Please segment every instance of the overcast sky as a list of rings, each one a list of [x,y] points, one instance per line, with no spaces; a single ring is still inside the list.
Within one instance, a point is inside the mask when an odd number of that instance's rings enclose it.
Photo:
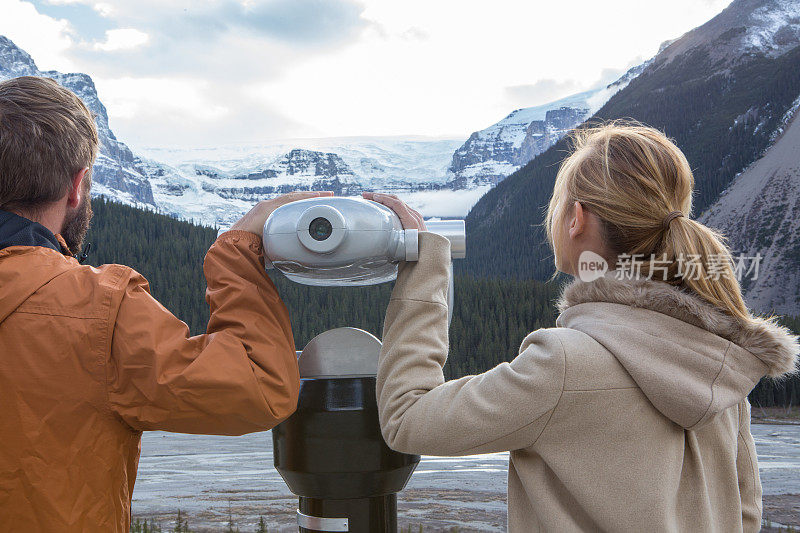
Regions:
[[[654,55],[661,42],[678,37],[721,11],[731,0],[555,0],[551,1],[465,0],[101,0],[0,0],[0,32],[32,55],[41,69],[85,72],[93,76],[118,138],[134,146],[204,146],[285,138],[373,135],[417,135],[463,137],[500,119],[516,108],[537,105],[612,81],[630,67]]]

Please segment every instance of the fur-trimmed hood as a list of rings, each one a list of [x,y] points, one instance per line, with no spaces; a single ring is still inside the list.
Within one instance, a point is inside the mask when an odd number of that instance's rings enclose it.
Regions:
[[[565,287],[558,305],[561,312],[556,325],[583,331],[612,352],[656,407],[666,416],[685,427],[698,426],[721,410],[741,401],[763,376],[780,377],[797,371],[798,338],[773,320],[755,318],[745,323],[725,313],[688,291],[657,281],[645,279],[618,279],[613,271],[591,282],[575,281]]]

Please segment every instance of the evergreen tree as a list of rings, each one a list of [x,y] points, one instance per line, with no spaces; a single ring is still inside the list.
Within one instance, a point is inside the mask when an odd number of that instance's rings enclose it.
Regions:
[[[235,524],[233,518],[232,511],[231,502],[229,499],[228,504],[228,522],[227,526],[225,530],[226,533],[239,533],[239,529],[235,527]]]
[[[172,533],[191,533],[189,526],[188,520],[185,516],[179,507],[177,514],[175,526]]]
[[[178,317],[187,322],[191,334],[204,333],[210,312],[204,298],[205,280],[202,270],[203,257],[217,236],[215,230],[103,200],[94,200],[95,215],[89,239],[97,253],[90,256],[90,263],[96,265],[112,262],[128,265],[141,273],[149,280],[153,295]],[[554,326],[556,314],[554,302],[559,297],[561,278],[548,282],[477,277],[458,275],[455,279],[455,305],[450,331],[450,355],[443,370],[448,379],[480,373],[515,357],[525,336],[536,329]],[[346,326],[359,327],[381,338],[385,312],[393,284],[364,287],[311,287],[290,282],[280,273],[270,270],[270,276],[289,311],[296,346],[301,349],[315,336],[329,329]],[[783,381],[763,380],[750,396],[755,406],[800,405],[800,377]],[[800,331],[800,319],[785,317],[783,323],[796,332]]]

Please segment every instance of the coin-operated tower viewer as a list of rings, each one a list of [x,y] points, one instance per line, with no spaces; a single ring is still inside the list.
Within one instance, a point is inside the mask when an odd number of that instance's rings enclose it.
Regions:
[[[419,461],[419,456],[392,451],[384,442],[379,426],[376,396],[376,378],[381,342],[371,334],[355,328],[340,328],[324,332],[310,341],[299,356],[301,384],[297,412],[273,429],[274,464],[292,492],[300,497],[297,521],[300,532],[346,532],[385,533],[397,531],[397,493],[404,488]],[[278,269],[292,281],[315,286],[365,286],[391,281],[397,277],[399,261],[416,261],[418,257],[418,230],[404,230],[397,216],[389,209],[375,202],[352,198],[314,198],[285,205],[276,210],[265,223],[263,237],[267,267]],[[452,258],[465,258],[465,221],[427,221],[428,231],[441,234],[451,240]],[[453,285],[451,269],[449,296],[449,307],[452,313]]]

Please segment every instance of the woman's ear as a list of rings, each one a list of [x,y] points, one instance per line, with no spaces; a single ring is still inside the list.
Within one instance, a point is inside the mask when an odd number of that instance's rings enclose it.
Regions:
[[[88,167],[84,167],[74,175],[71,181],[71,188],[68,194],[67,201],[68,208],[75,208],[79,206],[84,192],[83,181],[89,169]]]
[[[586,219],[584,208],[580,202],[576,201],[573,206],[573,215],[570,221],[569,228],[569,235],[571,239],[575,239],[585,231]]]

